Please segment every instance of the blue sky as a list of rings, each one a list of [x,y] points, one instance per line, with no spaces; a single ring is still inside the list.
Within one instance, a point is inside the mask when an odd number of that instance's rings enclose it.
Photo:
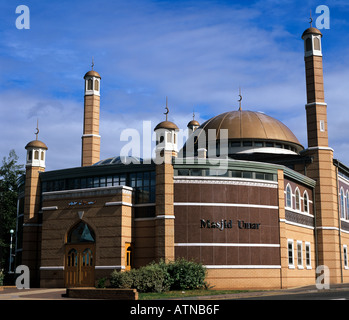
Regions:
[[[142,132],[142,120],[151,121],[153,127],[163,119],[165,100],[168,95],[170,110],[169,119],[184,130],[194,110],[200,123],[217,114],[238,108],[238,90],[241,85],[243,96],[243,109],[264,112],[284,122],[296,135],[303,145],[307,147],[305,109],[306,100],[302,32],[308,27],[309,11],[313,12],[314,24],[318,16],[315,12],[317,5],[327,5],[330,10],[330,30],[323,29],[323,50],[325,97],[328,107],[329,135],[330,145],[335,151],[335,157],[349,166],[348,139],[349,98],[347,94],[349,81],[349,3],[345,1],[211,1],[99,0],[69,1],[1,0],[0,5],[0,109],[0,158],[7,156],[10,149],[15,148],[21,163],[25,162],[25,145],[35,138],[36,119],[39,119],[40,132],[39,139],[45,142],[49,148],[47,156],[47,170],[78,166],[80,162],[83,116],[84,74],[90,70],[93,55],[96,69],[101,75],[101,159],[118,155],[125,142],[119,141],[122,129],[133,128]],[[26,4],[30,10],[30,30],[18,30],[15,25],[17,5]]]

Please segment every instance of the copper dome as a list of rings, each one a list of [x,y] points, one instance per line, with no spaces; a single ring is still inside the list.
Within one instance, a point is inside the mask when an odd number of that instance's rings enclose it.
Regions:
[[[160,123],[155,127],[154,131],[158,130],[159,129],[177,130],[179,130],[177,126],[177,125],[172,122],[168,121],[164,121]]]
[[[200,126],[199,122],[195,120],[191,120],[188,124],[187,127],[194,126]]]
[[[101,77],[98,72],[97,72],[93,70],[92,70],[88,72],[87,72],[84,77],[84,78],[89,77],[96,77],[101,78]]]
[[[318,29],[314,27],[311,27],[307,29],[303,32],[302,37],[302,39],[305,35],[310,34],[316,34],[321,36],[322,38],[322,33]]]
[[[45,143],[41,142],[43,141],[36,140],[34,140],[30,142],[26,145],[25,149],[30,148],[39,148],[47,150],[48,148]]]
[[[209,129],[216,129],[216,139],[220,139],[220,129],[228,129],[228,140],[262,140],[266,141],[270,140],[274,141],[287,142],[293,145],[297,145],[297,149],[304,149],[296,137],[288,127],[279,121],[261,112],[245,111],[230,111],[214,117],[202,124],[199,128],[205,130],[207,138],[208,137],[207,133]]]

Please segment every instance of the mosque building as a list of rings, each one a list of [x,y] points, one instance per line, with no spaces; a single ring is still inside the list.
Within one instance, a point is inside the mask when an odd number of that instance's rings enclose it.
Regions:
[[[143,266],[153,261],[183,258],[200,262],[207,267],[207,282],[216,289],[262,289],[285,288],[315,284],[319,265],[327,267],[330,284],[349,282],[348,248],[349,240],[349,167],[333,158],[333,150],[328,144],[327,106],[324,95],[322,57],[322,34],[312,26],[303,32],[307,100],[305,105],[308,143],[307,147],[302,146],[293,132],[281,122],[263,113],[240,109],[219,114],[200,125],[194,118],[187,125],[191,134],[186,145],[178,151],[178,126],[167,119],[154,128],[157,139],[155,160],[147,162],[132,157],[127,165],[120,156],[101,160],[99,126],[101,77],[95,70],[85,73],[85,91],[81,167],[45,172],[46,157],[49,162],[49,148],[37,138],[27,144],[26,173],[19,182],[16,254],[16,265],[25,264],[30,268],[31,286],[50,287],[94,286],[99,279],[109,276],[113,270],[125,271]]]

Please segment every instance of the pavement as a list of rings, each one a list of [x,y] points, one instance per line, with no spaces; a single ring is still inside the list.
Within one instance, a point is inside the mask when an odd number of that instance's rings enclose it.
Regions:
[[[216,295],[182,298],[177,300],[227,300],[255,298],[258,299],[265,297],[278,296],[281,300],[283,295],[289,295],[314,294],[324,292],[341,292],[349,291],[349,283],[344,284],[334,284],[330,286],[330,289],[324,290],[318,290],[315,285],[303,287],[288,289],[258,291],[251,291],[232,294]],[[79,300],[77,299],[64,297],[66,290],[65,288],[40,288],[22,289],[20,290],[15,287],[4,287],[2,291],[0,291],[0,301],[3,300]]]

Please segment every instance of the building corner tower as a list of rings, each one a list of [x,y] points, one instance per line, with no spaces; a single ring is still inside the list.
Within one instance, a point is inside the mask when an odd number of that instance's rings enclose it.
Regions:
[[[315,193],[316,213],[316,233],[318,256],[318,265],[324,265],[330,268],[330,283],[341,283],[341,254],[339,230],[340,230],[340,220],[338,214],[338,198],[336,194],[337,187],[336,172],[333,163],[333,149],[329,148],[328,139],[327,114],[327,104],[325,104],[323,74],[321,33],[317,28],[311,27],[304,31],[302,38],[304,41],[304,54],[306,78],[306,84],[307,100],[306,109],[307,127],[308,147],[303,154],[312,158],[312,163],[307,165],[307,175],[316,181]]]
[[[166,100],[166,107],[167,111],[166,116],[166,120],[158,124],[154,130],[156,134],[156,156],[155,160],[156,166],[156,209],[155,232],[155,257],[158,262],[161,258],[167,261],[173,261],[175,258],[174,244],[175,240],[174,227],[174,183],[173,179],[174,173],[173,162],[173,158],[178,156],[178,142],[177,133],[179,129],[173,122],[167,120],[167,116],[169,111]]]
[[[93,70],[93,63],[92,66],[92,70],[86,73],[84,77],[85,81],[84,110],[84,119],[82,141],[82,151],[81,166],[90,166],[99,161],[100,159],[100,139],[99,130],[100,108],[100,85],[101,77],[98,72]]]
[[[45,171],[46,152],[48,149],[45,144],[37,139],[37,136],[39,132],[37,128],[36,139],[28,143],[25,148],[27,151],[26,162],[25,185],[24,211],[23,214],[23,239],[22,264],[28,266],[30,271],[30,286],[35,287],[39,286],[39,269],[41,246],[41,228],[42,218],[40,214],[41,212],[41,194],[40,173]]]

